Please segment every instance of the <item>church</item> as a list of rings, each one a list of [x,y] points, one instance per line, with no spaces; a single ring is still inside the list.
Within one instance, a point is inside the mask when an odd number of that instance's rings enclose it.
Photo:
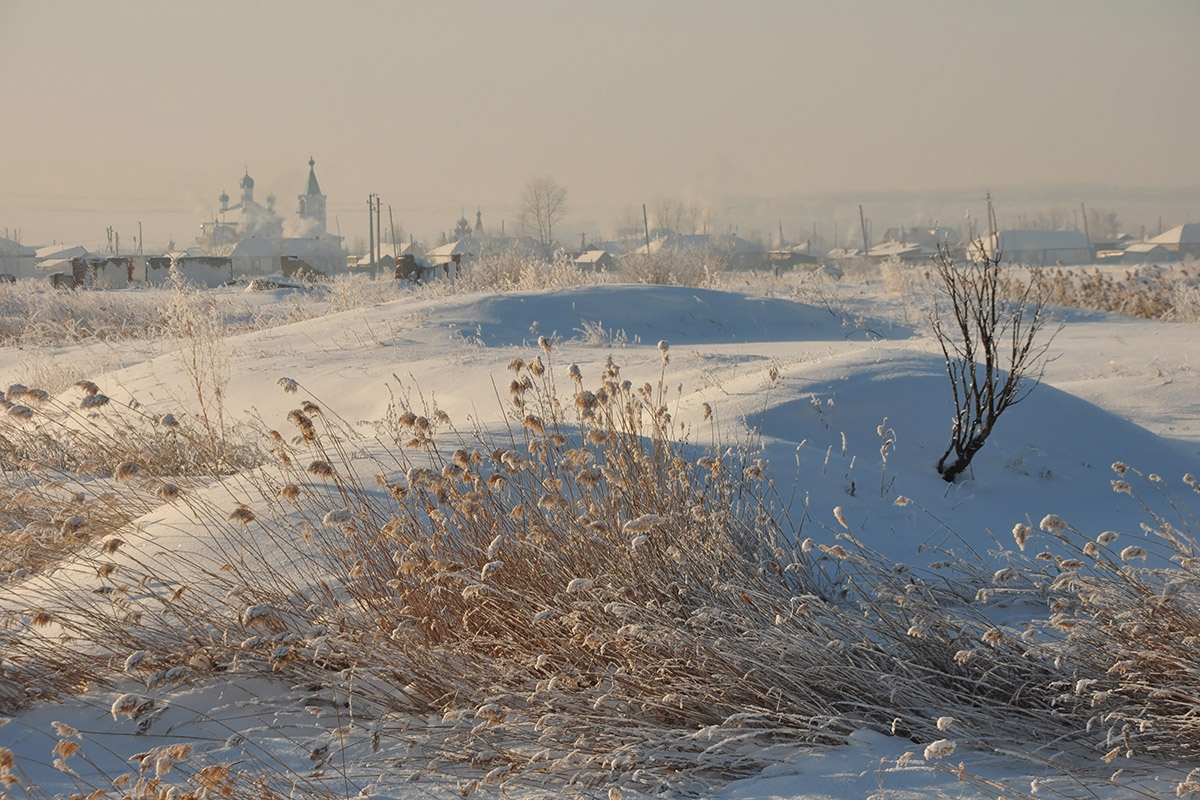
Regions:
[[[241,196],[238,202],[231,205],[229,195],[223,192],[219,198],[219,209],[212,219],[201,222],[201,231],[196,243],[213,252],[225,251],[246,238],[270,239],[297,238],[322,239],[331,238],[327,228],[326,196],[322,193],[315,172],[315,160],[310,157],[308,177],[302,194],[298,195],[298,207],[295,220],[285,220],[275,209],[276,197],[267,195],[265,206],[254,199],[255,182],[247,170],[239,182]]]
[[[241,197],[239,202],[231,205],[229,196],[223,193],[220,198],[220,210],[213,219],[202,223],[197,243],[210,254],[230,257],[232,276],[258,276],[282,273],[286,277],[297,275],[329,275],[346,270],[346,255],[339,236],[328,233],[326,196],[322,192],[315,173],[315,160],[310,156],[308,176],[302,193],[298,195],[296,216],[285,219],[275,209],[275,197],[267,196],[265,206],[254,199],[254,181],[247,170],[240,182]]]

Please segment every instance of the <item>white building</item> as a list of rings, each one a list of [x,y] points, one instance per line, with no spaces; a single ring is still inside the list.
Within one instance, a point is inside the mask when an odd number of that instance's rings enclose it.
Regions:
[[[1178,226],[1148,240],[1149,243],[1161,245],[1177,259],[1182,260],[1189,256],[1200,259],[1200,223],[1189,223]]]
[[[998,231],[994,242],[991,236],[985,236],[973,243],[969,251],[978,254],[978,247],[982,241],[984,256],[993,257],[998,250],[1003,263],[1034,266],[1087,264],[1094,262],[1094,256],[1085,235],[1077,231],[1019,230]]]
[[[38,273],[36,266],[36,257],[37,253],[35,249],[6,238],[0,238],[0,275],[7,275],[17,279],[35,277]]]

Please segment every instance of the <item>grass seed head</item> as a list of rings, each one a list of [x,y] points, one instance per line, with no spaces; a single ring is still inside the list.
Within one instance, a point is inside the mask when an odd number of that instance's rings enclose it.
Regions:
[[[312,461],[306,469],[309,473],[319,477],[330,477],[334,475],[334,468],[327,462],[319,459]]]
[[[109,403],[110,399],[105,395],[99,394],[90,395],[85,395],[80,401],[79,405],[81,409],[89,409],[103,407]]]
[[[1147,551],[1142,547],[1135,545],[1126,546],[1121,552],[1120,557],[1122,561],[1130,561],[1136,559],[1146,560],[1147,556]]]
[[[1013,527],[1012,534],[1021,552],[1025,550],[1026,541],[1031,532],[1031,528],[1028,524],[1022,523],[1018,523]]]
[[[23,405],[13,405],[7,411],[8,415],[20,421],[28,421],[32,419],[34,415],[33,410],[27,406]]]
[[[942,739],[929,744],[924,751],[924,756],[927,761],[946,757],[952,754],[956,747],[956,743],[947,739]]]
[[[239,522],[243,525],[247,525],[256,518],[252,510],[243,504],[239,504],[238,506],[228,517],[229,521]]]
[[[1069,526],[1062,518],[1054,514],[1047,514],[1038,525],[1042,530],[1051,533],[1058,533],[1066,530]]]
[[[314,441],[316,438],[316,431],[311,419],[299,409],[295,409],[288,413],[288,418],[297,428],[301,436],[304,441]]]

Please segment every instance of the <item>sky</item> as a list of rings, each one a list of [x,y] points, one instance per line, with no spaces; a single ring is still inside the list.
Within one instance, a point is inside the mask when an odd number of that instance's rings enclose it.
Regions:
[[[236,198],[244,170],[256,180],[256,200],[275,194],[280,212],[293,214],[311,156],[328,201],[330,230],[351,239],[366,236],[368,194],[378,194],[398,225],[424,239],[450,229],[461,213],[512,233],[522,188],[534,176],[550,176],[569,190],[564,232],[610,235],[622,216],[664,197],[705,205],[718,225],[815,224],[790,210],[786,198],[837,194],[846,201],[882,192],[917,196],[939,191],[1004,194],[1006,187],[1098,186],[1118,203],[1126,186],[1142,197],[1167,189],[1158,211],[1174,225],[1200,216],[1200,162],[1195,143],[1200,124],[1200,3],[1188,0],[1133,4],[1119,0],[842,2],[806,0],[607,0],[597,3],[514,0],[491,2],[211,2],[0,0],[0,107],[6,124],[0,151],[0,233],[20,231],[23,243],[103,242],[110,226],[128,243],[143,222],[146,248],[191,242],[223,191]]]

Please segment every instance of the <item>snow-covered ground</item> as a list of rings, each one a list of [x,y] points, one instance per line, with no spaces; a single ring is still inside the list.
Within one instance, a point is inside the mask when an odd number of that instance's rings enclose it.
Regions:
[[[232,337],[222,342],[225,414],[282,429],[299,398],[310,398],[369,438],[401,399],[445,412],[459,430],[497,431],[504,425],[510,360],[537,355],[539,336],[551,339],[553,366],[577,365],[586,384],[597,379],[610,356],[634,384],[666,378],[672,415],[689,442],[759,448],[799,536],[832,542],[841,514],[855,539],[890,559],[926,569],[947,551],[980,553],[986,561],[1013,547],[1012,526],[1056,514],[1087,535],[1113,529],[1140,539],[1144,512],[1128,496],[1112,491],[1112,462],[1121,461],[1175,484],[1200,465],[1200,379],[1189,361],[1200,327],[1064,309],[1043,385],[1006,413],[965,478],[949,486],[933,470],[948,440],[952,410],[944,364],[919,303],[884,295],[883,283],[846,282],[821,302],[762,296],[753,284],[742,292],[666,286],[610,285],[504,294],[407,298]],[[120,690],[95,690],[62,702],[33,704],[0,727],[0,746],[12,748],[23,784],[48,796],[73,790],[73,777],[55,767],[56,720],[80,732],[90,765],[76,757],[67,763],[95,786],[128,769],[129,756],[175,740],[218,752],[251,741],[265,757],[307,775],[315,722],[301,686],[282,704],[269,687],[208,679],[161,694],[165,709],[141,735],[134,721],[111,712]],[[724,783],[714,775],[712,796],[730,800],[1011,796],[1074,797],[1172,796],[1192,765],[1136,762],[1117,786],[1095,786],[1043,764],[1059,754],[957,750],[951,757],[926,759],[924,743],[863,731],[841,747],[781,747],[764,773]],[[151,413],[197,414],[189,373],[171,348],[88,343],[42,351],[0,350],[0,383],[7,385],[36,358],[105,367],[86,375],[116,402],[134,400]],[[138,552],[202,550],[203,532],[189,528],[189,514],[165,506],[138,522]],[[352,797],[366,784],[376,796],[403,798],[450,797],[460,793],[456,772],[407,784],[389,782],[378,767],[333,790]],[[96,573],[67,563],[56,573],[0,587],[0,606],[15,612],[42,592],[92,591]],[[297,303],[290,290],[228,296],[234,303]],[[199,556],[180,560],[180,583],[202,580]],[[501,790],[508,798],[551,793],[513,781]],[[402,759],[403,741],[383,742],[382,755]],[[349,738],[348,758],[366,754],[370,743]],[[294,396],[280,389],[281,378],[300,385]],[[659,342],[669,342],[669,363],[664,368]],[[1086,769],[1105,770],[1098,753]],[[952,774],[962,761],[968,780]]]

